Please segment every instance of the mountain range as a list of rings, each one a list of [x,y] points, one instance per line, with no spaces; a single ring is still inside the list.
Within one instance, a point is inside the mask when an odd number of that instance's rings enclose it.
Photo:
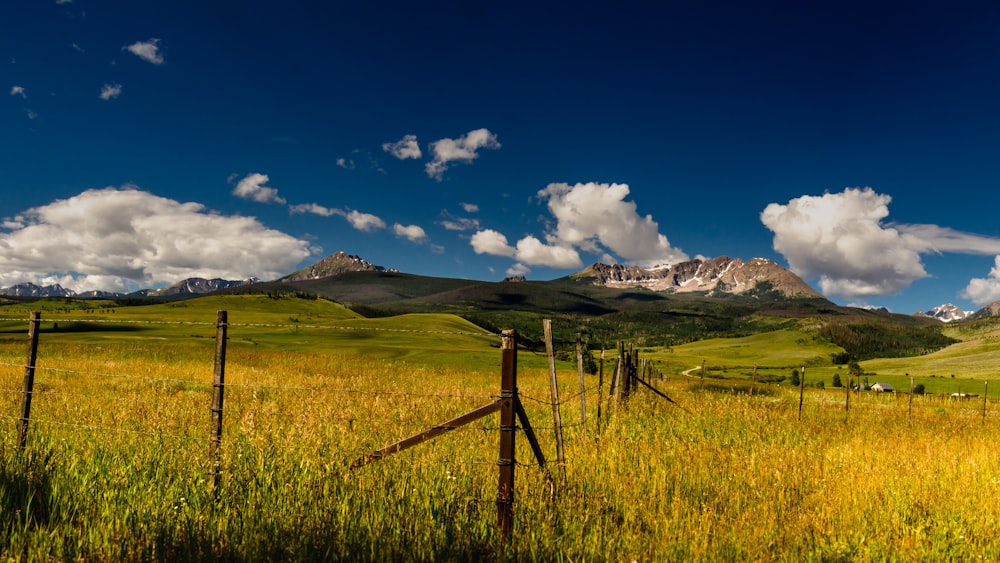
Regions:
[[[643,289],[660,294],[693,294],[711,296],[759,296],[764,293],[790,299],[826,299],[797,276],[769,259],[753,258],[748,261],[723,256],[712,259],[697,259],[667,266],[646,269],[635,266],[596,263],[579,272],[559,280],[554,280],[621,290]],[[319,281],[347,274],[362,272],[400,274],[397,270],[372,264],[359,256],[338,251],[313,264],[271,282],[263,282],[256,278],[236,280],[189,278],[163,288],[142,290],[126,294],[102,291],[77,293],[58,284],[43,286],[25,282],[0,290],[0,295],[9,297],[142,298],[180,298],[255,285],[304,285],[305,290]],[[917,311],[913,316],[930,318],[945,322],[957,321],[976,315],[995,315],[1000,312],[1000,304],[992,304],[977,312],[969,312],[949,303],[924,311]],[[391,300],[402,296],[399,291],[389,290],[384,297],[365,297],[360,301],[370,304]],[[518,277],[504,280],[503,284],[527,281]],[[473,283],[466,280],[450,280],[461,286]]]

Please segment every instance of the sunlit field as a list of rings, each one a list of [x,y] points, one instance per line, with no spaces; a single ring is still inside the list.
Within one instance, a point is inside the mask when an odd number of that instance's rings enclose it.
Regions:
[[[518,432],[513,534],[507,541],[497,529],[499,416],[492,415],[383,460],[352,468],[363,455],[495,400],[500,390],[500,338],[447,314],[367,321],[329,302],[207,301],[201,305],[92,311],[44,311],[26,447],[17,447],[27,335],[26,312],[3,308],[0,329],[0,550],[3,561],[72,560],[447,560],[642,561],[687,560],[968,560],[1000,558],[1000,508],[990,500],[1000,481],[993,436],[1000,430],[1000,407],[991,399],[952,400],[945,395],[851,393],[849,411],[845,389],[805,387],[801,408],[799,388],[738,378],[692,378],[671,367],[649,382],[677,404],[640,387],[625,403],[609,402],[613,356],[608,352],[603,376],[585,376],[585,424],[575,363],[557,363],[565,449],[564,465],[557,461],[546,357],[523,350],[518,355],[519,394],[548,461],[540,468],[522,432]],[[230,310],[218,488],[210,444],[216,308]],[[656,365],[693,367],[701,355],[680,349],[649,351]],[[804,360],[795,354],[788,358],[743,357],[784,371]],[[827,353],[823,347],[802,351],[807,359]]]

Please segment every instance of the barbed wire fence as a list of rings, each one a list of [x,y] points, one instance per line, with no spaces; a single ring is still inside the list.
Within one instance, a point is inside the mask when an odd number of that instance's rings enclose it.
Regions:
[[[224,418],[244,423],[260,416],[295,421],[320,416],[316,413],[264,410],[255,399],[267,393],[353,396],[382,400],[452,402],[462,403],[492,401],[474,412],[473,420],[499,411],[500,424],[469,425],[470,420],[429,425],[426,417],[381,416],[359,412],[322,413],[324,422],[347,427],[348,432],[363,424],[368,429],[377,425],[428,432],[434,436],[459,430],[500,436],[500,458],[448,458],[448,464],[498,467],[501,474],[497,500],[499,529],[504,537],[510,539],[513,499],[513,467],[541,467],[551,483],[544,455],[533,430],[554,430],[557,425],[532,427],[521,399],[553,407],[553,402],[519,394],[516,382],[516,333],[508,331],[500,335],[482,332],[446,331],[276,323],[230,323],[226,311],[220,311],[216,323],[192,321],[155,321],[61,318],[46,319],[56,331],[59,323],[64,323],[64,330],[74,324],[141,325],[182,325],[216,327],[216,345],[212,379],[150,375],[113,370],[49,366],[38,362],[41,313],[32,313],[28,321],[28,349],[24,364],[0,361],[0,367],[11,371],[23,369],[23,389],[8,387],[6,393],[21,395],[20,416],[0,415],[16,423],[18,448],[22,450],[28,445],[29,429],[38,426],[94,435],[119,434],[183,444],[188,449],[203,447],[207,433],[209,445],[208,464],[213,495],[220,489],[223,470],[222,453]],[[227,345],[230,328],[363,330],[500,338],[502,358],[500,393],[438,392],[351,387],[340,385],[292,385],[225,381]],[[165,407],[161,398],[151,399],[147,389],[151,384],[168,393],[194,392],[191,401],[203,402],[203,395],[211,391],[210,428],[206,431],[204,418],[195,415],[203,412],[207,405],[193,408],[191,416],[167,428],[143,427],[132,418],[114,414],[124,411],[154,412]],[[347,452],[357,460],[376,461],[402,450],[397,443],[372,453],[369,446],[360,445]],[[514,431],[528,437],[535,457],[533,463],[518,462],[514,453]],[[83,377],[108,381],[109,395],[89,390],[82,392],[72,386],[73,381]],[[242,393],[242,402],[226,406],[226,393]],[[116,405],[110,409],[97,408],[97,412],[84,412],[83,404]],[[145,393],[127,390],[130,384],[147,388]],[[581,403],[585,394],[594,391],[593,387],[579,391]],[[0,318],[7,322],[23,322],[24,318]],[[369,434],[376,436],[389,435],[384,431]]]

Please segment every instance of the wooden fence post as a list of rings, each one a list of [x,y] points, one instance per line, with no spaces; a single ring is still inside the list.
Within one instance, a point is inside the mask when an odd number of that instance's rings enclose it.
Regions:
[[[704,358],[701,364],[700,379],[699,400],[704,391],[704,383],[706,368],[706,362]]]
[[[803,405],[804,385],[804,381],[805,377],[804,376],[805,370],[804,366],[801,367],[800,382],[800,398],[799,402],[798,417],[800,421],[801,419],[802,409]]]
[[[512,536],[514,479],[515,475],[515,419],[516,367],[516,332],[512,330],[504,330],[501,334],[502,365],[500,409],[499,472],[499,479],[497,503],[497,511],[498,525],[503,539],[509,542]]]
[[[552,339],[551,320],[546,318],[543,322],[543,328],[545,343],[547,352],[550,377],[550,399],[552,404],[554,424],[554,428],[561,482],[565,483],[565,461],[561,420],[559,405],[559,395],[558,384],[554,360],[554,353]]]
[[[914,390],[913,377],[907,373],[909,380],[909,385],[910,389],[909,393],[908,410],[908,415],[911,420],[912,418],[913,392]]]
[[[217,316],[217,324],[216,347],[213,380],[213,400],[211,412],[212,418],[212,425],[210,443],[210,457],[213,468],[213,494],[218,494],[221,474],[221,447],[224,394],[224,379],[226,355],[226,347],[228,323],[227,311],[219,310]]]
[[[984,393],[983,412],[982,414],[983,420],[985,423],[987,408],[988,384],[988,380],[984,382]]]
[[[585,387],[583,363],[583,354],[581,337],[581,333],[576,333],[577,364],[580,396],[581,420],[583,437],[587,437],[586,414],[586,408]]]
[[[851,380],[851,373],[849,370],[846,375],[847,375],[847,384],[845,387],[845,416],[849,415],[850,404]]]
[[[40,321],[41,317],[39,312],[30,312],[28,346],[24,370],[24,376],[21,415],[19,427],[18,447],[23,450],[26,446],[27,433],[30,417],[30,410],[33,391],[33,383],[39,336]]]
[[[598,378],[597,409],[597,433],[600,434],[602,400],[603,388],[605,357],[605,350],[602,346],[600,360]]]

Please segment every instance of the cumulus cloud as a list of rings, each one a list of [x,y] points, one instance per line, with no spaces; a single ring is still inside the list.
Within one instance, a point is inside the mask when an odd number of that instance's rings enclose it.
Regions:
[[[375,215],[354,210],[342,214],[355,229],[365,232],[369,232],[385,228],[387,226],[384,220]]]
[[[25,90],[23,87],[17,85],[13,85],[10,91],[10,95],[15,96],[21,96],[23,100],[27,98]]]
[[[521,266],[543,266],[562,269],[579,267],[583,264],[580,251],[598,255],[602,261],[613,262],[622,261],[648,267],[656,265],[668,265],[687,260],[687,255],[679,249],[672,247],[650,215],[640,216],[636,210],[636,203],[624,200],[630,191],[626,184],[591,183],[553,183],[536,193],[547,205],[554,218],[554,226],[545,236],[545,241],[528,234],[512,246],[504,235],[491,229],[478,231],[469,241],[477,253],[515,258]]]
[[[509,257],[513,257],[517,249],[510,245],[506,236],[492,229],[486,229],[476,233],[471,237],[470,242],[472,247],[477,254],[485,254]]]
[[[52,279],[74,290],[148,287],[176,282],[189,277],[242,279],[253,276],[272,279],[285,274],[316,251],[307,242],[266,227],[252,217],[224,216],[208,211],[199,203],[183,203],[128,186],[88,190],[70,198],[27,210],[3,221],[4,232],[0,233],[0,287],[28,281],[38,283]]]
[[[278,190],[265,185],[269,180],[269,175],[258,173],[251,173],[239,181],[233,191],[233,195],[245,199],[249,199],[261,203],[275,203],[284,204],[286,200],[278,196]]]
[[[477,213],[479,210],[479,206],[476,204],[462,202],[460,205],[466,213]]]
[[[369,232],[385,228],[387,226],[384,220],[375,215],[354,210],[347,210],[335,208],[330,208],[315,203],[299,204],[289,206],[290,213],[308,213],[326,217],[335,216],[339,216],[344,218],[357,230],[365,232]]]
[[[133,54],[146,61],[155,65],[160,65],[164,63],[164,59],[159,46],[160,39],[156,38],[152,38],[147,41],[140,41],[127,46],[123,48]]]
[[[122,85],[117,83],[113,84],[109,84],[105,83],[103,86],[99,95],[100,99],[107,101],[113,99],[117,99],[120,95],[122,91]]]
[[[427,240],[427,235],[423,228],[417,225],[411,225],[405,226],[396,222],[393,228],[396,237],[405,238],[414,243],[421,243]]]
[[[393,143],[385,142],[382,146],[383,150],[400,160],[411,159],[418,159],[422,157],[422,152],[417,141],[416,135],[408,134],[398,141]]]
[[[840,193],[826,193],[821,196],[802,196],[783,204],[772,203],[765,208],[760,217],[764,225],[774,233],[773,248],[784,256],[793,272],[806,279],[818,279],[819,287],[824,294],[849,298],[861,298],[895,294],[928,275],[921,258],[926,253],[956,252],[971,254],[1000,254],[1000,239],[965,233],[934,225],[882,223],[889,215],[890,196],[877,193],[870,187],[862,188],[846,188]]]
[[[515,257],[519,262],[529,265],[540,265],[555,268],[577,268],[583,265],[578,252],[574,248],[563,246],[546,244],[535,237],[528,235],[517,242]]]
[[[499,149],[501,146],[495,135],[487,129],[481,128],[470,132],[456,139],[450,139],[446,138],[430,143],[429,147],[433,157],[432,161],[425,165],[425,169],[429,177],[441,180],[444,173],[452,162],[470,163],[479,156],[477,151],[481,149]]]
[[[994,302],[1000,300],[1000,256],[996,256],[993,268],[991,269],[987,278],[972,278],[966,288],[960,292],[960,296],[968,299],[978,306],[983,306]]]
[[[538,197],[548,201],[548,207],[557,221],[555,228],[547,237],[549,243],[559,246],[569,246],[592,252],[601,252],[606,249],[628,262],[644,266],[667,265],[687,260],[688,256],[679,249],[672,247],[665,235],[660,233],[658,223],[649,215],[642,216],[638,214],[636,204],[625,199],[630,192],[628,184],[611,184],[590,182],[571,185],[564,183],[553,183],[538,192]]]

